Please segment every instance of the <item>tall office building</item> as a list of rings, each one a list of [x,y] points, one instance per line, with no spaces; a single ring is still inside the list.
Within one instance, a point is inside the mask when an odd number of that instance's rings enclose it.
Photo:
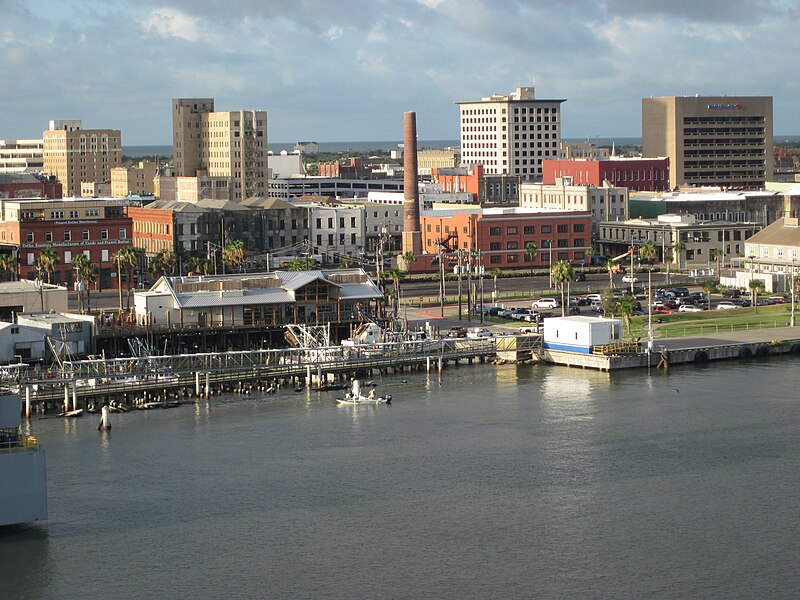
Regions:
[[[534,87],[520,87],[508,95],[494,94],[475,102],[458,102],[460,109],[460,135],[462,164],[483,164],[486,174],[508,174],[521,176],[524,180],[534,180],[542,175],[542,159],[558,157],[561,131],[560,106],[564,99],[535,99]]]
[[[642,98],[642,112],[643,156],[648,157],[668,156],[670,160],[670,188],[683,185],[698,187],[718,186],[742,189],[761,189],[773,175],[773,139],[772,98],[735,96],[695,97],[666,97]]]
[[[43,168],[46,173],[55,177],[62,185],[64,197],[81,197],[81,182],[110,182],[110,169],[121,166],[121,131],[106,129],[96,130],[83,130],[81,120],[51,120],[47,131],[43,131]]]
[[[206,98],[190,99],[172,99],[173,128],[173,157],[177,178],[196,178],[196,199],[222,199],[239,201],[248,197],[268,195],[267,111],[245,110],[226,112],[214,112],[214,99]]]

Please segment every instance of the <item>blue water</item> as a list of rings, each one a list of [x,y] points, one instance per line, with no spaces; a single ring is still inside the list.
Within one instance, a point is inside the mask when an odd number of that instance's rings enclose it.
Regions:
[[[0,564],[3,598],[289,598],[795,598],[800,590],[800,517],[800,416],[798,359],[768,361],[676,368],[669,372],[607,374],[554,367],[477,365],[446,369],[442,383],[417,373],[382,378],[378,389],[395,397],[391,406],[336,406],[333,394],[283,392],[274,397],[226,396],[177,409],[114,415],[110,434],[98,433],[94,415],[76,421],[34,420],[31,431],[47,445],[50,519],[48,525],[0,531]]]

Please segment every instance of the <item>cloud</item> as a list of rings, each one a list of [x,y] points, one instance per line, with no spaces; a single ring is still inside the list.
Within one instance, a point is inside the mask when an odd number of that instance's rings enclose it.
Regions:
[[[344,32],[340,26],[333,25],[322,35],[330,41],[334,41],[342,37]]]
[[[162,37],[167,38],[177,38],[186,40],[192,42],[198,41],[200,37],[198,22],[198,18],[191,16],[172,8],[159,8],[151,11],[147,19],[141,23],[142,27],[148,31],[153,31]]]

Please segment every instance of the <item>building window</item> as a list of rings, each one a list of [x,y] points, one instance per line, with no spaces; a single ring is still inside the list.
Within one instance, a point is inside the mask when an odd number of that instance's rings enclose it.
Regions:
[[[583,232],[584,230],[584,224],[580,223],[577,223],[573,225],[573,232]]]
[[[549,225],[542,225],[541,228],[541,233],[544,234],[548,234],[552,232],[552,227]]]
[[[568,247],[569,247],[569,240],[567,239],[558,239],[557,242],[557,247],[561,248]]]
[[[126,228],[120,228],[119,231],[119,239],[122,240],[127,238],[127,233]]]
[[[501,243],[499,242],[490,242],[490,250],[493,251],[497,251],[501,250]]]
[[[561,224],[557,225],[557,232],[560,233],[564,233],[568,232],[568,225],[566,224]]]
[[[63,235],[63,240],[66,241],[71,241],[71,231],[69,230],[64,230]]]
[[[26,238],[27,242],[31,243],[34,242],[34,233],[32,232],[27,232],[26,234]]]
[[[502,261],[502,256],[500,255],[491,255],[490,258],[490,264],[500,264]]]
[[[102,229],[101,232],[101,239],[105,240],[108,239],[108,230],[106,229]],[[182,234],[182,231],[181,232]]]
[[[90,238],[90,231],[88,230],[83,230],[82,233],[82,239],[85,240],[89,240]]]
[[[505,249],[512,250],[517,250],[518,248],[518,242],[516,241],[508,241],[507,244],[507,248]]]
[[[564,252],[559,252],[557,255],[557,260],[562,261],[569,261],[569,257],[568,253]]]
[[[507,256],[507,262],[510,263],[515,263],[519,262],[519,258],[518,255],[514,254],[510,254],[508,255]]]
[[[524,234],[534,234],[535,232],[535,227],[533,226],[524,226],[523,230]]]
[[[45,242],[52,242],[53,240],[53,236],[51,231],[47,231],[46,233],[45,231]]]
[[[490,230],[490,235],[501,235],[501,228],[499,227],[491,227]]]
[[[516,235],[517,233],[517,227],[507,227],[507,234],[510,235]]]

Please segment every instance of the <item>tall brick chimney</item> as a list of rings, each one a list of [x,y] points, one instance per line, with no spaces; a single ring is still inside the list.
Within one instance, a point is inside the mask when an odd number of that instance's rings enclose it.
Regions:
[[[422,253],[422,244],[419,205],[417,147],[416,112],[404,112],[404,119],[404,221],[402,237],[402,253],[412,252],[416,257]]]

